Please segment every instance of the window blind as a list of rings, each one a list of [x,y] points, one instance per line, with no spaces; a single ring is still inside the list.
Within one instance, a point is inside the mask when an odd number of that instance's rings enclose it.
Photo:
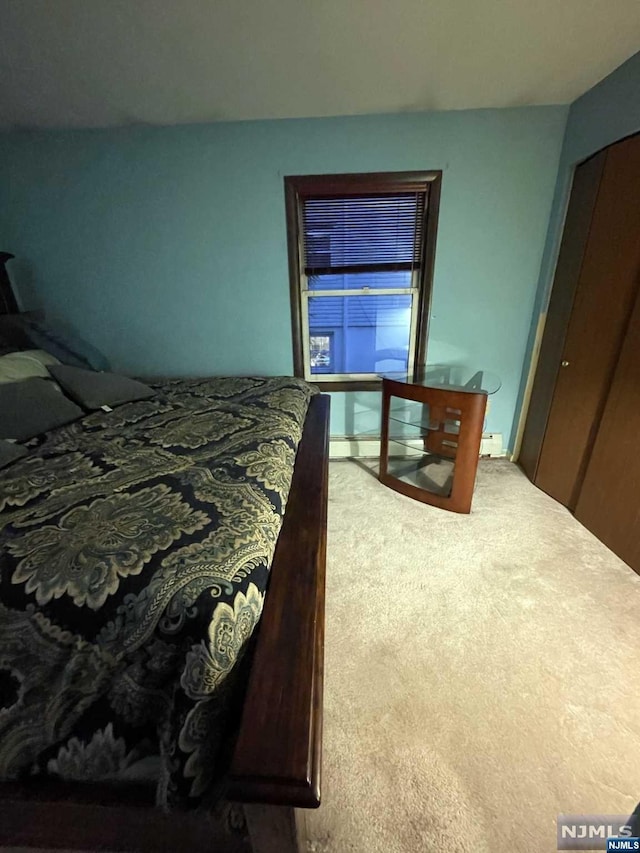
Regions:
[[[401,192],[353,195],[342,197],[331,196],[306,198],[302,202],[302,223],[304,231],[304,272],[308,276],[357,272],[381,272],[419,269],[421,264],[427,192],[409,191]]]

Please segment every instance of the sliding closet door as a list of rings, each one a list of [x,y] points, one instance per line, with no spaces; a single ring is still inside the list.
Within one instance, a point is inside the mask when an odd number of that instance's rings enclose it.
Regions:
[[[563,350],[567,328],[582,266],[599,187],[606,159],[606,150],[595,155],[576,168],[565,223],[534,383],[518,462],[531,480],[535,480]]]
[[[640,574],[640,298],[638,298],[631,319],[576,509],[576,518]],[[640,277],[640,231],[637,270]]]
[[[638,248],[640,244],[640,137],[635,137],[608,147],[562,353],[535,481],[536,485],[571,509],[575,507],[638,287]]]

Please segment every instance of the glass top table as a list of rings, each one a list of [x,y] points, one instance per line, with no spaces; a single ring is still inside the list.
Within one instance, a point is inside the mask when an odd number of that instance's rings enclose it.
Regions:
[[[498,376],[488,372],[455,365],[428,365],[415,374],[392,372],[379,374],[383,380],[381,436],[379,479],[382,483],[410,497],[443,509],[465,513],[470,511],[488,394],[495,394],[502,385]]]
[[[413,373],[401,372],[382,372],[378,374],[380,378],[422,387],[479,393],[493,394],[500,390],[502,383],[500,378],[497,374],[460,365],[434,364],[429,364]]]

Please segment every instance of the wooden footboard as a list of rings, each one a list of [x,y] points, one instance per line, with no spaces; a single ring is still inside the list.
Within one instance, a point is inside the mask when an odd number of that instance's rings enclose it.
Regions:
[[[329,397],[319,394],[311,402],[303,437],[298,450],[290,497],[275,554],[243,711],[242,723],[231,768],[230,798],[235,800],[312,808],[319,806],[322,738],[322,707],[324,640],[324,611],[328,477]]]
[[[324,630],[324,603],[328,477],[329,397],[318,394],[311,402],[297,456],[290,495],[272,566],[265,604],[257,636],[242,719],[231,768],[229,799],[247,803],[246,816],[255,852],[286,853],[297,849],[295,807],[312,808],[320,804]],[[207,816],[197,813],[164,815],[152,807],[154,790],[137,785],[112,787],[104,784],[64,783],[49,778],[21,783],[0,782],[0,845],[150,851],[182,849],[240,852],[239,843],[220,835]]]

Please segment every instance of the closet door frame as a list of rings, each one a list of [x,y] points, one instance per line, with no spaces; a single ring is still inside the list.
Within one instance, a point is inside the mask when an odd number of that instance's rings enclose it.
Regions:
[[[606,157],[606,148],[575,167],[555,273],[546,314],[543,334],[519,453],[517,461],[531,481],[535,481],[567,332],[597,196]]]
[[[637,249],[640,229],[640,134],[609,146],[577,168],[568,211],[540,359],[523,444],[525,455],[520,461],[525,471],[538,486],[571,510],[575,509],[638,289]]]

